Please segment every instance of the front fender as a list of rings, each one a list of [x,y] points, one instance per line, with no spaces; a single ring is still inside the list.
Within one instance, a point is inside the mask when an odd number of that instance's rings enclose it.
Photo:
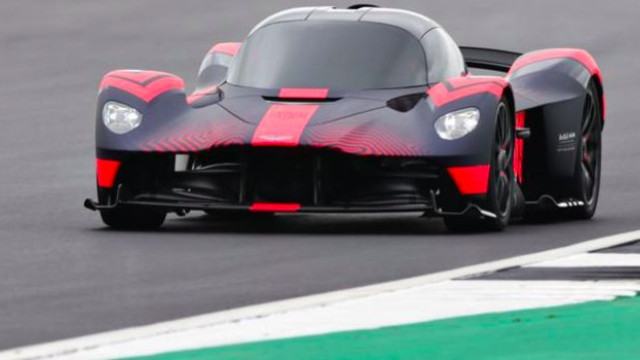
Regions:
[[[119,70],[107,74],[101,83],[97,104],[96,119],[96,146],[98,150],[109,150],[133,152],[165,152],[182,153],[202,151],[216,146],[246,142],[253,127],[236,118],[218,105],[214,105],[202,108],[195,108],[188,103],[184,88],[184,81],[176,75],[152,71]],[[102,120],[102,109],[107,101],[116,101],[135,108],[144,116],[140,127],[124,135],[117,135],[108,130]]]
[[[186,109],[185,85],[183,80],[178,76],[162,72],[138,70],[116,70],[105,75],[100,83],[96,114],[96,144],[98,148],[123,150],[136,148],[139,141],[140,134],[148,133],[160,125],[158,120],[163,120],[176,118],[180,112]],[[133,107],[143,115],[143,120],[140,126],[129,133],[122,135],[115,134],[108,130],[102,120],[102,110],[105,104],[110,101],[115,101]],[[171,114],[162,115],[162,119],[155,119],[154,110],[159,107]]]
[[[360,113],[354,110],[363,106],[363,100],[346,94],[336,102],[319,103],[312,107],[319,109],[307,115],[318,118],[310,119],[301,134],[296,146],[333,149],[345,153],[368,156],[411,157],[425,157],[451,165],[487,165],[490,161],[491,149],[495,127],[495,111],[507,84],[491,78],[476,78],[466,77],[429,88],[425,94],[410,111],[397,111],[381,102],[379,107],[370,100]],[[256,130],[267,115],[274,117],[272,106],[278,106],[279,111],[292,114],[278,114],[278,122],[293,120],[301,107],[294,103],[273,105],[254,93],[236,97],[245,105],[259,110],[238,116],[236,107],[229,108],[224,100],[217,104],[196,109],[187,103],[184,92],[180,87],[171,88],[148,102],[131,92],[116,88],[106,87],[100,93],[98,105],[97,147],[106,150],[167,152],[182,153],[202,151],[215,147],[231,145],[261,146],[253,141]],[[474,107],[480,109],[481,117],[479,125],[472,133],[460,139],[451,141],[441,139],[435,131],[434,123],[442,115],[468,107]],[[101,120],[101,109],[106,101],[118,101],[134,107],[143,113],[143,121],[140,127],[125,135],[115,135],[105,128]],[[352,115],[339,116],[343,111]]]

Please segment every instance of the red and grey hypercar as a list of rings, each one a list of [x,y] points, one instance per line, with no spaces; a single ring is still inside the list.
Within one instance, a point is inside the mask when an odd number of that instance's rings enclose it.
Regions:
[[[522,54],[478,48],[459,47],[437,23],[415,12],[361,5],[343,9],[331,7],[299,8],[277,13],[256,26],[242,43],[215,44],[202,63],[195,91],[187,95],[183,79],[169,73],[123,69],[106,74],[99,87],[96,134],[98,201],[86,200],[85,207],[100,211],[105,224],[119,229],[160,227],[169,211],[183,214],[194,209],[219,214],[304,212],[313,213],[421,211],[427,216],[443,217],[449,230],[503,230],[512,217],[536,212],[585,219],[593,217],[598,200],[601,166],[601,132],[604,124],[605,104],[601,74],[592,56],[579,49],[551,49]]]

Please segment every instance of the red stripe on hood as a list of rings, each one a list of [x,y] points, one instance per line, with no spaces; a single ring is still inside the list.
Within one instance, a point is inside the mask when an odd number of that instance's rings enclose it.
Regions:
[[[252,140],[252,145],[257,146],[298,146],[300,138],[306,127],[316,113],[320,106],[316,104],[273,104],[268,109],[255,131]],[[279,93],[279,98],[286,99],[326,99],[330,89],[312,88],[282,88]]]
[[[304,130],[318,109],[320,105],[284,104],[273,104],[267,111],[254,133],[252,140],[252,146],[297,146]]]
[[[329,89],[311,88],[282,88],[279,93],[279,98],[286,99],[325,99],[328,97]]]

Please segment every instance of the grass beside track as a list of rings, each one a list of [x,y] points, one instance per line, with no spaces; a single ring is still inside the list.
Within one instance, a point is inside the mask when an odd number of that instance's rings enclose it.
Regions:
[[[204,349],[199,349],[158,355],[136,359],[152,360],[257,359],[265,360],[300,359],[312,360],[341,359],[482,359],[537,360],[560,359],[567,360],[604,359],[640,359],[640,297],[619,299],[609,302],[594,302],[568,306],[474,316],[371,330],[347,332]]]

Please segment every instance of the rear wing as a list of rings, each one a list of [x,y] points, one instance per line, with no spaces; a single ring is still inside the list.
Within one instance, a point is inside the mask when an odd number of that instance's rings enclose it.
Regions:
[[[507,73],[517,58],[523,54],[513,52],[475,47],[460,47],[461,52],[468,67],[472,68],[496,71]]]

